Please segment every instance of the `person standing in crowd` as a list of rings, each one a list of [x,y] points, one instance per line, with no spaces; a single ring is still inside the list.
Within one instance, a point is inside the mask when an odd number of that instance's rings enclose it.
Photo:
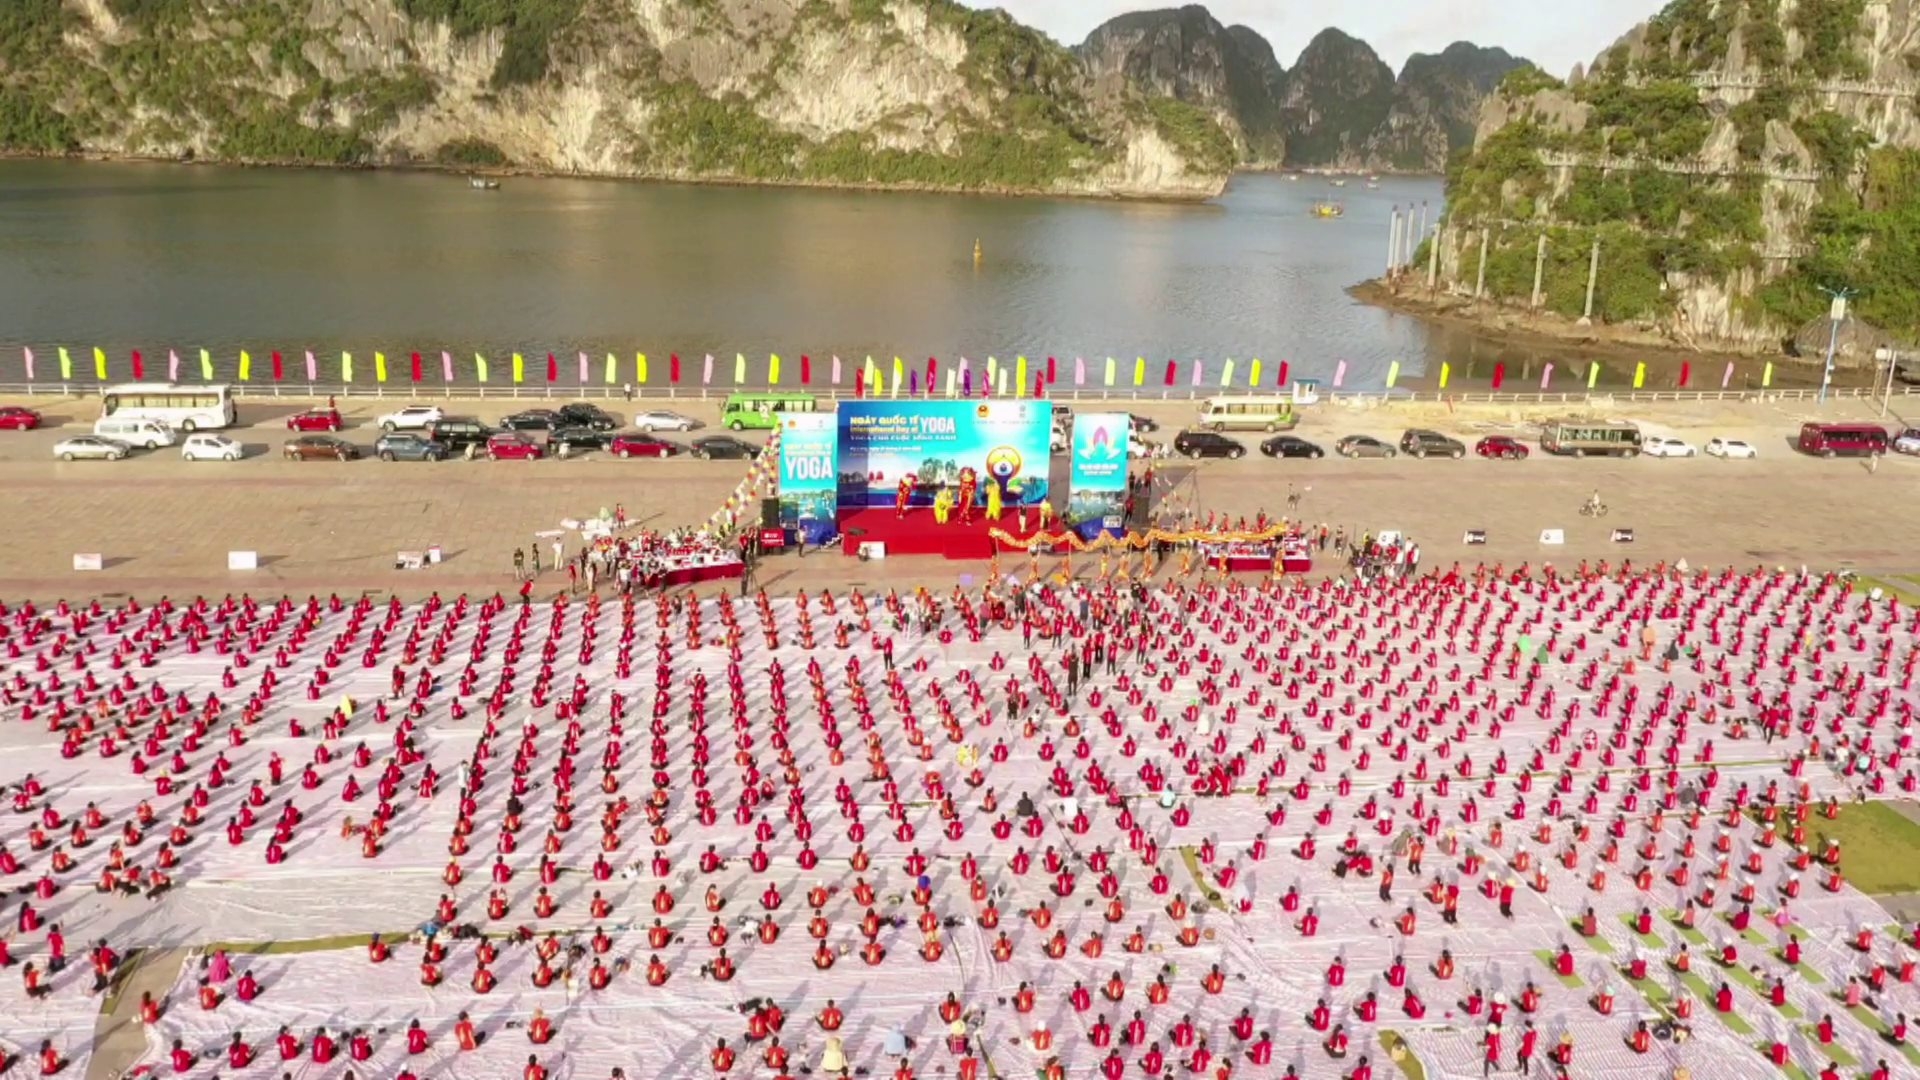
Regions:
[[[512,555],[513,570],[516,581],[523,580],[525,576],[525,554],[521,548],[516,547]]]

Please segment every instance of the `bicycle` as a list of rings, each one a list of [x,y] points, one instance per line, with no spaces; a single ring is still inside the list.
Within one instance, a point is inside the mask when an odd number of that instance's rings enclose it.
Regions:
[[[1584,517],[1603,518],[1609,513],[1609,507],[1605,504],[1586,503],[1582,505],[1579,511],[1580,515]]]

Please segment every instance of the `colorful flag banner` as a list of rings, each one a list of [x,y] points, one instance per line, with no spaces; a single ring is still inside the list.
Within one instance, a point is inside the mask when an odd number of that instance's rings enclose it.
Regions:
[[[514,352],[511,359],[513,383],[519,384],[524,382],[524,359],[522,354]]]
[[[614,385],[618,380],[618,359],[615,353],[609,352],[606,357],[604,372],[604,382],[608,385]]]
[[[376,383],[386,383],[388,376],[387,362],[383,352],[378,351],[374,354]]]
[[[1025,396],[1028,377],[1028,362],[1026,357],[1022,355],[1016,357],[1015,396]]]
[[[1541,391],[1548,391],[1550,384],[1550,379],[1555,366],[1552,362],[1548,362],[1543,369],[1540,386]]]
[[[72,361],[67,347],[61,346],[58,350],[61,372],[62,381],[70,381],[72,377]]]
[[[647,355],[643,353],[636,353],[636,366],[637,382],[643,386],[649,381],[649,364]]]
[[[442,359],[443,381],[449,384],[453,383],[456,377],[453,360],[450,351],[443,350]]]
[[[145,378],[144,362],[140,351],[136,349],[131,351],[131,359],[132,371],[134,380],[139,381]]]
[[[341,378],[343,383],[351,383],[353,379],[353,360],[351,354],[343,351],[341,365]],[[204,349],[202,354],[203,365],[207,363]]]
[[[305,358],[307,379],[310,383],[318,381],[318,372],[317,359],[313,351],[305,350]]]
[[[1075,367],[1074,386],[1079,387],[1084,385],[1086,376],[1086,367],[1084,357],[1075,357]]]
[[[781,359],[777,354],[770,354],[768,365],[768,382],[770,387],[777,387],[780,380]]]
[[[1251,362],[1249,370],[1248,388],[1253,389],[1258,388],[1262,367],[1262,360],[1256,357]]]
[[[476,378],[478,382],[483,384],[488,382],[488,361],[484,356],[476,352],[474,355]]]
[[[1642,361],[1637,363],[1632,385],[1635,390],[1643,389],[1644,385],[1646,373],[1646,363]]]
[[[1401,365],[1399,360],[1395,359],[1390,362],[1385,384],[1387,389],[1394,389],[1399,376]]]
[[[1347,361],[1342,360],[1337,363],[1335,376],[1332,384],[1334,388],[1339,388],[1343,385],[1347,369]]]
[[[1587,387],[1590,391],[1595,388],[1601,372],[1601,363],[1594,361],[1589,364],[1588,370]]]
[[[1443,361],[1440,368],[1438,387],[1442,390],[1447,389],[1450,379],[1450,362]]]
[[[284,360],[280,351],[274,349],[270,354],[272,374],[274,380],[278,382],[284,380]]]
[[[248,351],[243,349],[239,355],[239,367],[238,376],[239,380],[244,382],[251,381],[251,359]]]
[[[214,368],[209,351],[203,348],[199,352],[201,375],[203,381],[211,381],[214,377]]]
[[[737,353],[734,371],[734,381],[736,386],[745,384],[747,368],[746,361],[743,353]]]
[[[108,370],[107,361],[104,351],[98,347],[93,347],[93,354],[95,363],[96,377],[100,382],[105,382],[108,377]]]

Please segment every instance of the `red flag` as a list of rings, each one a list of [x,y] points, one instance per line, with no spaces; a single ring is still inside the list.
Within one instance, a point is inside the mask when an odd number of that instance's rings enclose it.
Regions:
[[[137,381],[144,379],[144,366],[141,354],[138,350],[134,350],[131,355],[133,378]]]
[[[677,353],[670,354],[670,381],[674,384],[678,384],[681,380],[681,360]]]
[[[930,397],[935,391],[937,372],[937,359],[930,356],[927,361],[924,389]]]
[[[1057,381],[1057,365],[1055,356],[1048,356],[1046,364],[1046,382],[1051,383]]]
[[[1287,385],[1289,374],[1290,366],[1288,361],[1283,359],[1279,362],[1278,367],[1276,386],[1283,387]]]
[[[282,380],[284,369],[282,354],[278,350],[271,352],[272,373],[274,380],[278,381]]]
[[[1691,374],[1691,362],[1683,360],[1679,378],[1679,387],[1683,389],[1687,388],[1690,382]]]
[[[810,357],[805,354],[801,355],[801,380],[803,385],[810,384],[811,380],[811,364]]]
[[[422,381],[422,361],[421,354],[415,350],[411,355],[411,380],[416,383]],[[276,379],[278,366],[276,362]]]
[[[1502,386],[1504,381],[1506,370],[1506,366],[1504,362],[1500,362],[1496,364],[1492,378],[1492,388],[1498,391]]]
[[[864,369],[856,369],[854,390],[857,398],[864,396]]]
[[[1167,363],[1165,371],[1165,385],[1169,387],[1174,385],[1176,377],[1177,361],[1170,359]]]
[[[1040,373],[1036,373],[1034,379],[1034,398],[1045,398],[1045,377]]]
[[[552,352],[549,352],[547,356],[547,382],[552,383],[557,381],[558,371],[557,360]]]

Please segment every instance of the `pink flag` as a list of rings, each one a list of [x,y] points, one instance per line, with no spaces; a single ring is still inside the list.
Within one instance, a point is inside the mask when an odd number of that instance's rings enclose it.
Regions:
[[[1722,388],[1724,390],[1728,388],[1735,369],[1734,362],[1730,360],[1727,364],[1723,375]]]
[[[836,355],[832,356],[831,373],[831,383],[837,387],[841,380],[842,374],[841,359]]]
[[[1202,384],[1203,372],[1203,360],[1196,359],[1192,362],[1191,387],[1198,387]]]
[[[34,378],[34,357],[31,348],[23,348],[26,377],[30,380]]]
[[[706,354],[704,364],[703,385],[711,384],[714,362],[714,357],[710,354]]]
[[[307,376],[309,382],[317,382],[317,361],[315,355],[310,349],[305,352],[305,361]]]
[[[1554,367],[1554,363],[1548,362],[1544,367],[1541,379],[1540,388],[1543,392],[1549,388],[1550,378]]]
[[[442,355],[443,365],[443,377],[445,382],[450,383],[454,381],[455,377],[452,358],[449,351],[443,351]]]
[[[1333,381],[1333,387],[1338,388],[1342,386],[1347,369],[1347,362],[1341,359],[1336,368],[1336,372]]]
[[[172,348],[169,351],[169,381],[177,382],[179,378],[179,372],[180,360],[176,352]]]
[[[1074,382],[1075,386],[1081,386],[1085,384],[1086,370],[1085,362],[1083,357],[1075,357],[1075,369]]]
[[[589,380],[589,357],[584,351],[578,352],[579,378],[580,384],[585,385]]]

